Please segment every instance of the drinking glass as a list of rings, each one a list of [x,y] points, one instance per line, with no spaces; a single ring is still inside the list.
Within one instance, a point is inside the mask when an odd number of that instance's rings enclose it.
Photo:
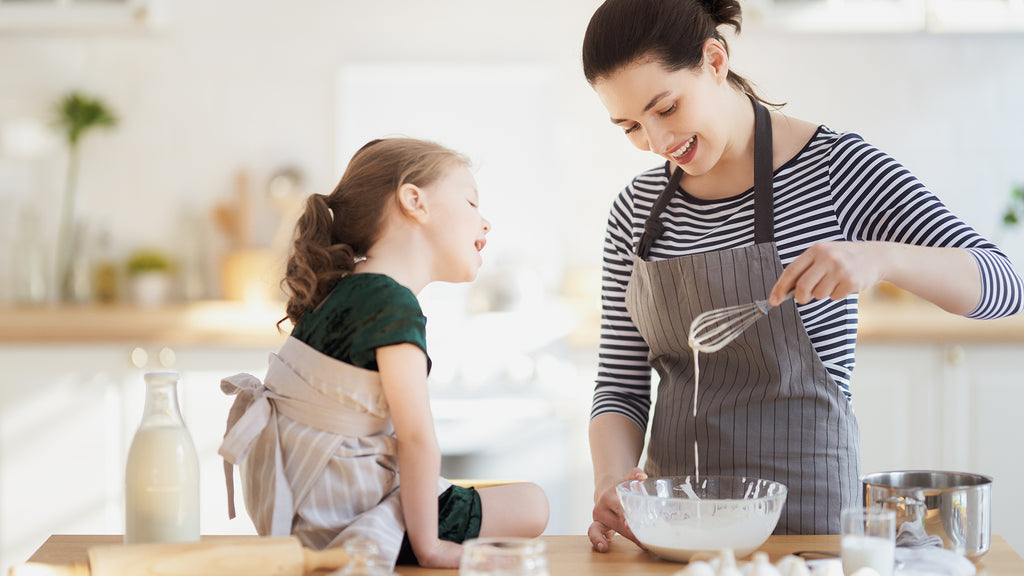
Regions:
[[[896,516],[894,511],[878,507],[871,508],[849,508],[841,511],[841,554],[843,569],[846,574],[852,574],[861,568],[869,567],[877,571],[880,576],[892,576],[895,562],[895,548]]]
[[[459,576],[549,576],[545,544],[540,539],[514,538],[480,538],[468,540],[463,543],[464,548],[459,570]]]

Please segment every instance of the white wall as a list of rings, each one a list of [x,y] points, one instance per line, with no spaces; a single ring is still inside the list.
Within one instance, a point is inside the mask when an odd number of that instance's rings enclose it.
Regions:
[[[257,193],[273,170],[292,162],[305,170],[311,190],[328,192],[337,179],[334,80],[341,64],[371,62],[522,62],[550,66],[558,77],[550,109],[555,120],[537,141],[553,142],[556,153],[552,207],[565,215],[565,228],[556,232],[570,261],[591,265],[599,261],[601,235],[609,200],[632,174],[656,160],[631,148],[612,125],[579,71],[579,45],[596,0],[500,2],[469,0],[409,1],[308,0],[303,2],[177,0],[167,5],[166,25],[150,32],[97,33],[35,30],[0,31],[0,127],[26,117],[47,119],[52,101],[72,87],[103,96],[123,119],[115,132],[89,134],[84,143],[78,212],[108,225],[121,248],[151,243],[173,248],[183,206],[205,209],[230,196],[236,171],[250,172]],[[1015,129],[1024,125],[1024,111],[1017,104],[1024,87],[1024,35],[786,35],[753,29],[732,41],[734,67],[755,81],[769,97],[789,102],[789,113],[842,130],[855,130],[909,166],[961,215],[986,234],[993,232],[1011,181],[1024,178],[1016,165],[1024,146]],[[31,198],[49,220],[48,236],[54,235],[65,158],[59,148],[32,161],[0,156],[0,202],[7,246],[15,208]],[[409,98],[416,99],[416,86],[409,86]]]

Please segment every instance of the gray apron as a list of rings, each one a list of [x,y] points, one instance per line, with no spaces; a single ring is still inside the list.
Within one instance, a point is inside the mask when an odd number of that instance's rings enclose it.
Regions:
[[[647,261],[650,247],[664,229],[658,218],[676,192],[683,172],[678,167],[652,209],[640,241],[625,299],[627,310],[650,349],[648,361],[660,376],[645,467],[650,477],[695,474],[694,440],[698,443],[700,474],[760,477],[780,482],[788,487],[788,496],[775,534],[839,534],[841,508],[860,505],[859,428],[850,403],[827,372],[813,346],[792,300],[783,303],[718,352],[699,355],[700,373],[696,418],[693,414],[694,377],[693,352],[686,343],[691,322],[700,312],[724,306],[742,304],[766,298],[783,269],[774,241],[771,125],[768,109],[752,99],[755,110],[755,244],[747,247],[682,256],[666,260]]]

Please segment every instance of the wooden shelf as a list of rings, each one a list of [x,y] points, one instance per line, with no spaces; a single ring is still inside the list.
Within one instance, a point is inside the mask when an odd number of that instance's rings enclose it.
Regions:
[[[251,303],[220,301],[208,301],[151,308],[124,305],[106,306],[86,306],[0,307],[0,343],[100,343],[111,342],[148,343],[168,345],[210,345],[248,347],[255,346],[277,347],[283,342],[292,327],[287,321],[282,325],[283,333],[277,331],[276,323],[285,316],[283,303]]]
[[[254,304],[230,301],[207,301],[153,308],[123,305],[113,306],[88,306],[0,307],[0,343],[93,343],[118,342],[174,345],[263,346],[276,348],[284,341],[292,326],[287,322],[281,325],[283,332],[277,331],[276,324],[285,315],[283,303],[264,303]],[[984,343],[1024,343],[1024,315],[994,320],[973,320],[947,313],[929,303],[916,299],[863,299],[860,306],[859,342]],[[598,318],[581,317],[570,338],[576,346],[597,346]]]
[[[858,342],[878,342],[974,344],[1024,343],[1024,315],[992,320],[977,320],[951,314],[924,300],[915,298],[896,301],[862,299],[860,304]]]

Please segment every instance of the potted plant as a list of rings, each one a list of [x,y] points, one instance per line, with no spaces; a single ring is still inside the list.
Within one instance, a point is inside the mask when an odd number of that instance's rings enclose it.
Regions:
[[[170,295],[171,280],[170,276],[171,264],[169,260],[161,251],[154,249],[141,249],[132,253],[129,257],[126,265],[131,295],[136,303],[143,306],[157,306],[167,302]]]
[[[75,259],[77,246],[81,246],[82,242],[76,241],[77,228],[75,221],[75,194],[79,169],[80,143],[85,134],[97,127],[111,128],[117,125],[117,117],[102,101],[79,92],[71,92],[60,98],[55,107],[55,124],[62,132],[68,147],[69,157],[58,233],[57,256],[57,280],[60,299],[65,300],[74,299],[73,263]]]
[[[1017,184],[1011,187],[1010,196],[1003,217],[1003,226],[1011,228],[1018,226],[1024,218],[1024,184]]]
[[[999,233],[997,242],[1008,256],[1019,265],[1019,259],[1024,257],[1024,253],[1020,252],[1021,243],[1019,233],[1015,233],[1024,223],[1024,184],[1017,183],[1012,186],[1002,217],[1002,228]]]

